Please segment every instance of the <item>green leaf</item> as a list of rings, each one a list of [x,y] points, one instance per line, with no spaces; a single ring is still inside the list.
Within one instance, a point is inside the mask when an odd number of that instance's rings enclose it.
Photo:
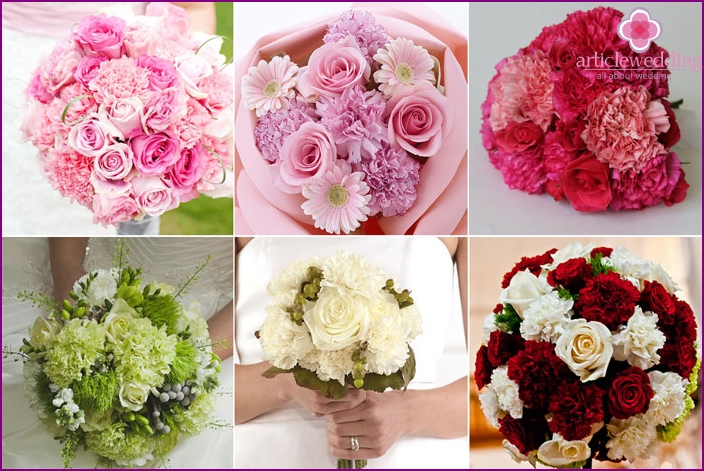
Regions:
[[[275,367],[271,367],[261,375],[267,378],[273,378],[279,374],[288,373],[292,373],[296,382],[299,386],[320,392],[326,397],[332,399],[340,399],[347,394],[347,386],[341,384],[337,381],[333,380],[324,381],[317,377],[316,373],[296,365],[293,369],[287,370]]]
[[[495,322],[496,326],[501,330],[507,333],[516,334],[520,332],[520,325],[522,321],[512,305],[508,303],[504,305],[504,311],[496,315]]]
[[[288,373],[292,373],[292,370],[288,370],[279,368],[272,366],[262,374],[262,376],[269,379],[273,378],[279,374]]]
[[[415,355],[409,344],[409,355],[407,360],[403,367],[398,371],[389,375],[382,375],[374,373],[367,373],[364,377],[364,384],[362,389],[379,392],[383,392],[387,389],[401,390],[405,390],[412,379],[414,378],[416,370],[416,364]]]

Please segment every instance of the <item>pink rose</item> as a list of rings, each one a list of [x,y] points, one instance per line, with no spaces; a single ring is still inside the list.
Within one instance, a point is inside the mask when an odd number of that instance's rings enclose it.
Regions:
[[[607,208],[611,200],[611,190],[609,176],[609,165],[598,161],[593,154],[588,154],[573,161],[567,165],[561,179],[565,196],[576,210],[587,212],[600,211]]]
[[[166,2],[151,2],[147,5],[146,12],[146,16],[158,17],[162,17],[165,25],[168,30],[171,30],[180,35],[184,35],[188,32],[190,24],[189,18],[184,9]]]
[[[174,61],[178,76],[183,84],[186,91],[189,95],[196,99],[203,99],[208,96],[200,90],[199,84],[201,80],[213,74],[213,67],[207,60],[199,56],[189,53],[175,58]]]
[[[536,146],[543,142],[543,133],[541,128],[531,121],[520,122],[510,122],[507,127],[494,133],[497,145],[505,152],[520,152]]]
[[[148,178],[135,178],[132,182],[132,186],[137,206],[148,215],[157,216],[165,212],[178,206],[179,202],[177,197],[167,185],[158,177],[150,177]]]
[[[147,128],[158,131],[164,131],[173,123],[185,115],[186,110],[184,96],[181,90],[176,88],[170,88],[156,93],[146,102],[143,118],[143,125]]]
[[[51,52],[47,60],[42,67],[42,83],[48,91],[55,94],[64,86],[75,82],[74,73],[82,57],[80,53],[74,46],[73,42],[68,39],[58,42]]]
[[[109,145],[113,143],[115,137],[120,137],[119,132],[109,122],[101,120],[97,113],[91,113],[88,117],[79,123],[72,127],[68,134],[68,144],[70,148],[83,155],[93,157],[101,156],[106,150]]]
[[[35,99],[45,104],[50,102],[53,97],[53,95],[47,91],[46,87],[42,84],[41,75],[41,68],[38,68],[35,72],[31,79],[27,89],[27,96]]]
[[[208,152],[201,144],[197,143],[191,149],[184,148],[181,153],[181,157],[168,172],[165,178],[174,188],[190,189],[201,179],[204,174],[208,158]]]
[[[83,51],[88,55],[103,55],[113,59],[120,57],[124,51],[123,45],[124,37],[124,32],[126,25],[125,21],[120,18],[114,17],[109,17],[103,14],[98,15],[90,15],[85,17],[81,20],[73,37],[76,42]]]
[[[135,97],[129,98],[118,98],[110,107],[101,107],[99,114],[112,123],[123,135],[127,139],[143,134],[142,126],[143,110],[143,106],[141,100]]]
[[[140,212],[133,198],[128,195],[106,193],[108,194],[96,194],[93,200],[94,223],[101,222],[103,226],[112,225],[117,225],[118,223],[128,221],[138,216]]]
[[[132,162],[133,156],[131,148],[127,144],[121,143],[117,143],[108,146],[104,153],[94,159],[95,167],[95,171],[100,177],[111,180],[121,180],[128,176],[133,167]]]
[[[100,65],[103,61],[108,60],[108,58],[104,56],[94,56],[86,55],[81,58],[74,73],[74,78],[79,82],[86,86],[87,86],[90,81],[97,76]]]
[[[180,158],[180,153],[179,142],[171,132],[161,132],[149,135],[141,135],[134,138],[129,142],[134,155],[134,166],[145,176],[152,176],[161,175]]]
[[[125,32],[124,45],[127,56],[131,58],[137,58],[143,54],[153,55],[164,43],[164,38],[158,35],[156,31],[150,28],[138,27],[130,27]]]
[[[447,136],[451,130],[453,120],[451,107],[446,97],[433,87],[429,85],[425,87],[412,87],[398,91],[389,101],[387,105],[386,116],[388,116],[388,137],[390,142],[396,144],[411,154],[426,157],[436,154],[442,146],[443,138]]]
[[[279,172],[283,184],[281,190],[287,193],[299,193],[302,187],[331,169],[337,157],[337,153],[335,144],[325,127],[317,123],[307,122],[285,140],[280,151],[280,161]]]
[[[232,78],[222,73],[218,73],[205,78],[200,83],[200,89],[207,95],[203,103],[207,109],[213,112],[218,112],[230,107],[233,103],[233,83]]]
[[[348,88],[357,85],[365,87],[370,77],[371,69],[355,40],[351,35],[338,42],[325,44],[314,51],[309,58],[308,65],[300,69],[297,87],[298,91],[305,97],[311,97],[319,95],[324,95],[338,97]]]
[[[144,68],[150,71],[149,85],[151,90],[162,90],[179,86],[179,81],[173,63],[169,60],[144,54],[137,58],[137,66]]]

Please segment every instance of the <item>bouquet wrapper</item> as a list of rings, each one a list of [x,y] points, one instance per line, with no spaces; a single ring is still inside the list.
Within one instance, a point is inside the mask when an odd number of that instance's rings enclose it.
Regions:
[[[421,169],[417,201],[403,216],[381,217],[378,224],[385,234],[466,234],[467,226],[468,176],[467,59],[468,43],[466,37],[453,29],[441,18],[429,9],[416,5],[404,5],[403,10],[396,7],[371,3],[357,3],[350,9],[370,11],[376,18],[377,23],[386,26],[390,37],[406,37],[423,46],[440,61],[442,73],[441,81],[453,110],[454,124],[440,151],[428,159]],[[323,234],[303,212],[301,205],[305,200],[302,196],[283,193],[272,184],[269,166],[256,146],[254,131],[257,121],[256,115],[242,103],[240,86],[243,75],[262,59],[268,60],[277,53],[285,51],[296,64],[305,64],[311,53],[323,44],[322,39],[329,24],[336,19],[335,15],[265,36],[259,40],[237,68],[235,92],[235,172],[236,184],[235,207],[235,224],[237,233],[242,235],[265,234]]]

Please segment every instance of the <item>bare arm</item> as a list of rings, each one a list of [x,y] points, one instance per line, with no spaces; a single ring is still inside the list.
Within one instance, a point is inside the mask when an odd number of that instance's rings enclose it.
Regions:
[[[172,4],[185,9],[191,21],[191,26],[193,30],[203,32],[210,34],[215,34],[216,28],[216,20],[215,7],[213,2],[171,2]]]
[[[86,273],[82,266],[88,241],[88,238],[70,237],[62,238],[49,238],[49,252],[54,291],[54,296],[60,304],[64,299],[70,299],[69,294],[75,281]]]
[[[213,352],[223,360],[232,356],[233,352],[233,302],[231,301],[208,320],[208,324],[211,341],[213,345]]]
[[[462,311],[465,337],[465,340],[468,345],[468,298],[467,294],[468,286],[468,242],[466,237],[459,238],[457,249],[454,259],[457,266],[461,306]]]

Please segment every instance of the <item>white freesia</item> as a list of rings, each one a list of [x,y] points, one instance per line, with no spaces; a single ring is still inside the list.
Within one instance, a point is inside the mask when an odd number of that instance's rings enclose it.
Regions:
[[[120,404],[127,409],[133,411],[139,411],[145,404],[150,394],[150,388],[148,385],[138,384],[131,382],[123,382],[118,393]]]
[[[344,295],[334,289],[321,288],[317,299],[312,308],[305,312],[303,319],[309,330],[314,344],[319,350],[338,350],[343,349],[367,337],[370,320],[369,312],[370,304],[368,299],[358,296]]]
[[[606,426],[609,438],[606,444],[608,450],[607,455],[610,459],[617,460],[624,458],[632,461],[638,458],[648,458],[652,452],[656,450],[659,445],[657,438],[656,427],[652,424],[645,420],[642,413],[624,420],[616,419],[612,419]]]
[[[523,402],[519,396],[519,385],[508,377],[508,366],[500,366],[493,371],[491,377],[491,386],[496,394],[498,403],[500,408],[510,414],[512,417],[517,419],[522,418],[523,410]]]
[[[376,294],[385,285],[387,278],[382,270],[377,266],[369,262],[360,254],[338,251],[323,260],[321,266],[324,278],[321,282],[321,286],[325,286],[337,289],[340,293],[367,297]]]
[[[312,341],[305,325],[298,325],[290,319],[290,315],[282,309],[276,306],[268,306],[266,319],[260,329],[260,341],[264,354],[264,358],[278,368],[285,369],[292,369],[300,359],[304,357],[314,349]]]
[[[616,247],[610,256],[611,263],[615,270],[624,278],[634,283],[641,291],[643,288],[642,283],[645,281],[658,281],[671,294],[680,289],[676,284],[660,265],[648,260],[643,260],[636,256],[627,249],[623,247]]]
[[[483,345],[488,345],[492,331],[500,330],[496,324],[496,314],[492,313],[485,317],[482,329],[483,333],[482,342]]]
[[[566,363],[570,370],[580,377],[581,382],[591,381],[605,376],[613,351],[613,347],[611,343],[611,334],[608,328],[599,322],[588,322],[584,319],[577,319],[571,321],[565,329],[564,333],[558,340],[555,347],[555,354]]]
[[[544,265],[542,267],[549,270],[553,270],[562,263],[568,260],[578,258],[589,258],[594,247],[591,243],[585,246],[578,242],[573,242],[552,254],[552,263]]]
[[[561,435],[554,433],[552,439],[545,442],[540,446],[537,453],[538,459],[549,466],[558,467],[565,466],[573,463],[587,460],[591,455],[591,450],[589,446],[590,436],[583,440],[565,440]]]
[[[499,302],[511,304],[521,319],[523,319],[523,313],[530,305],[534,301],[543,295],[553,290],[553,289],[543,277],[537,277],[528,270],[517,273],[513,276],[508,287],[502,291],[499,298]]]
[[[664,345],[666,340],[665,335],[657,328],[658,314],[649,311],[643,312],[640,306],[636,306],[634,313],[629,319],[625,326],[621,326],[619,332],[613,335],[614,359],[620,361],[626,361],[631,365],[646,370],[659,363],[660,359],[658,352]]]
[[[479,397],[483,413],[491,425],[498,429],[500,427],[499,420],[500,419],[506,416],[506,412],[502,410],[498,402],[498,397],[492,386],[490,385],[479,394]]]
[[[520,331],[523,338],[527,340],[541,340],[555,343],[562,334],[569,323],[572,315],[572,308],[574,303],[572,299],[562,299],[556,291],[551,291],[534,301],[524,312],[524,319],[520,326]]]
[[[666,372],[652,371],[648,373],[654,394],[650,402],[648,410],[645,415],[648,420],[654,425],[663,425],[673,421],[683,413],[685,405],[686,388],[690,383],[675,372]]]

